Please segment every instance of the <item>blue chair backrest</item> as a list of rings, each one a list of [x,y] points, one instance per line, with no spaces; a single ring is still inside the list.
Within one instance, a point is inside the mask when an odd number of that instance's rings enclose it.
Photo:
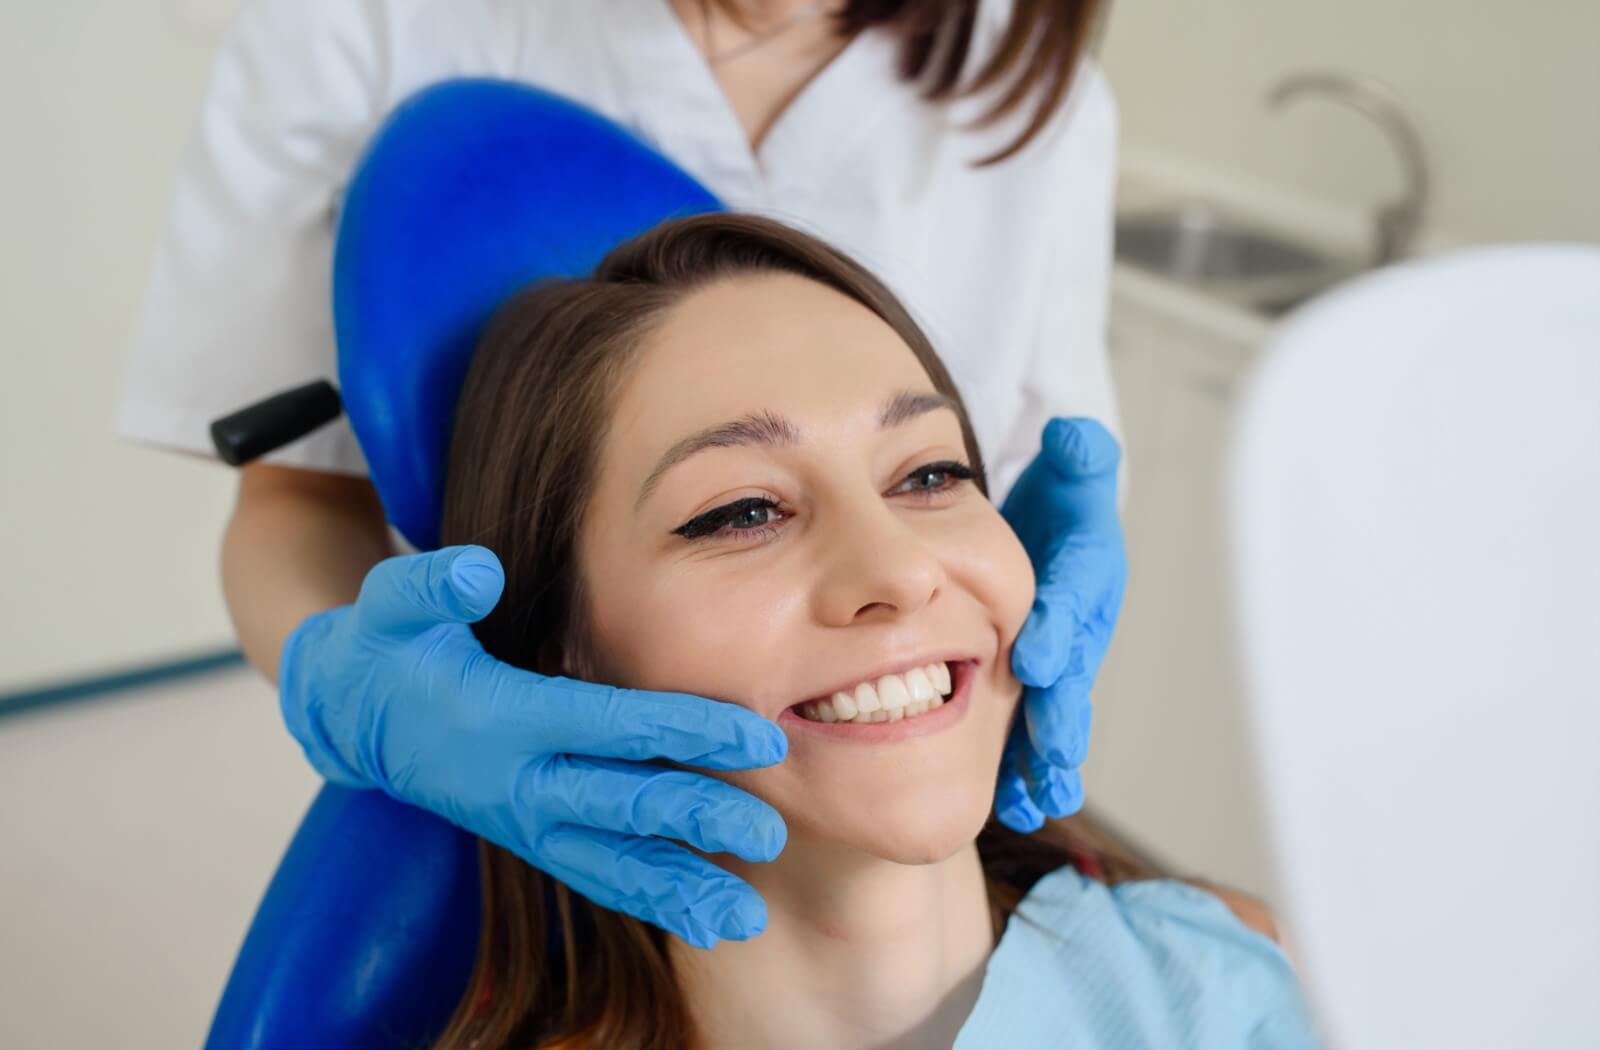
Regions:
[[[586,275],[612,247],[672,217],[720,210],[719,201],[659,153],[608,119],[548,92],[504,81],[450,81],[423,91],[396,110],[372,142],[344,198],[335,259],[334,300],[341,396],[389,519],[419,550],[437,547],[446,455],[458,392],[478,336],[491,314],[510,294],[538,278]],[[476,947],[480,904],[475,840],[462,829],[376,792],[355,792],[327,786],[312,805],[262,901],[230,978],[207,1039],[208,1050],[416,1047],[436,1036],[464,990]]]
[[[369,150],[345,198],[333,275],[341,396],[390,520],[420,550],[437,547],[446,454],[456,398],[478,334],[489,315],[517,289],[541,277],[587,275],[611,248],[671,217],[720,210],[718,200],[664,157],[608,119],[544,91],[498,81],[453,81],[426,90],[396,110]]]

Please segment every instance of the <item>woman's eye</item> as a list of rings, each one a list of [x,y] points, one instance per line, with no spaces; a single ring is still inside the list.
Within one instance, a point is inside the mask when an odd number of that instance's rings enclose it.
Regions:
[[[748,497],[717,507],[698,515],[673,530],[674,534],[690,540],[722,535],[728,538],[755,539],[774,534],[777,525],[788,517],[775,500],[767,497]],[[949,491],[975,476],[971,468],[958,461],[948,460],[925,464],[912,471],[891,491],[889,495],[910,495],[915,497],[930,498]]]
[[[951,488],[961,481],[973,479],[973,472],[966,465],[956,461],[942,461],[923,465],[914,470],[893,490],[895,494],[928,494],[940,492]]]
[[[767,524],[773,513],[774,508],[765,505],[745,508],[736,513],[726,525],[736,529],[745,529],[758,527]]]
[[[713,535],[726,529],[730,532],[757,533],[775,524],[783,517],[776,503],[768,498],[751,497],[718,507],[699,515],[675,529],[674,533],[688,539],[693,539]]]

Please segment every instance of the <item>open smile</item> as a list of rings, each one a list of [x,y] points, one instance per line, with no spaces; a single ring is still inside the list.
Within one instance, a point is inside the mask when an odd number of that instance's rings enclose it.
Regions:
[[[784,728],[818,733],[828,737],[878,743],[910,738],[940,731],[960,721],[967,711],[977,660],[964,659],[929,663],[862,682],[849,689],[837,690],[828,697],[799,703],[783,711],[778,720]]]

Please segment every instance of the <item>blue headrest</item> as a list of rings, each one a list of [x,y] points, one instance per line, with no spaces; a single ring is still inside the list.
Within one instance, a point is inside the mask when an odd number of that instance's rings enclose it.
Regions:
[[[337,240],[333,291],[342,398],[390,520],[420,549],[436,547],[448,441],[458,390],[481,326],[510,293],[538,277],[586,274],[613,246],[671,217],[720,209],[716,199],[660,155],[608,120],[549,93],[500,81],[453,81],[428,89],[399,108],[379,132],[348,190]],[[262,903],[234,968],[207,1043],[209,1050],[298,1050],[309,1045],[391,1049],[420,1045],[434,1037],[463,991],[476,945],[479,919],[476,842],[459,827],[376,792],[350,792],[327,785],[306,816]]]
[[[300,825],[256,913],[215,1014],[205,1047],[209,1050],[301,1050],[308,1047],[339,1047],[351,1050],[393,1050],[426,1045],[440,1033],[466,987],[477,947],[480,917],[477,840],[444,820],[374,791],[356,791],[325,785]]]
[[[333,289],[341,397],[389,519],[419,550],[437,547],[446,455],[456,399],[477,338],[488,317],[515,291],[539,277],[586,275],[614,246],[672,217],[721,210],[717,199],[655,150],[610,120],[558,96],[523,85],[491,80],[459,80],[428,88],[399,107],[375,138],[346,194],[336,242]]]

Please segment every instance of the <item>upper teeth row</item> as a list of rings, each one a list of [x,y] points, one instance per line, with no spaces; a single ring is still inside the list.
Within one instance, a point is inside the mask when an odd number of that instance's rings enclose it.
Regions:
[[[893,721],[921,714],[942,705],[951,691],[951,679],[948,666],[941,662],[916,668],[903,673],[883,676],[873,682],[863,682],[850,691],[835,692],[831,698],[800,704],[796,710],[801,717],[820,722],[872,722]]]

